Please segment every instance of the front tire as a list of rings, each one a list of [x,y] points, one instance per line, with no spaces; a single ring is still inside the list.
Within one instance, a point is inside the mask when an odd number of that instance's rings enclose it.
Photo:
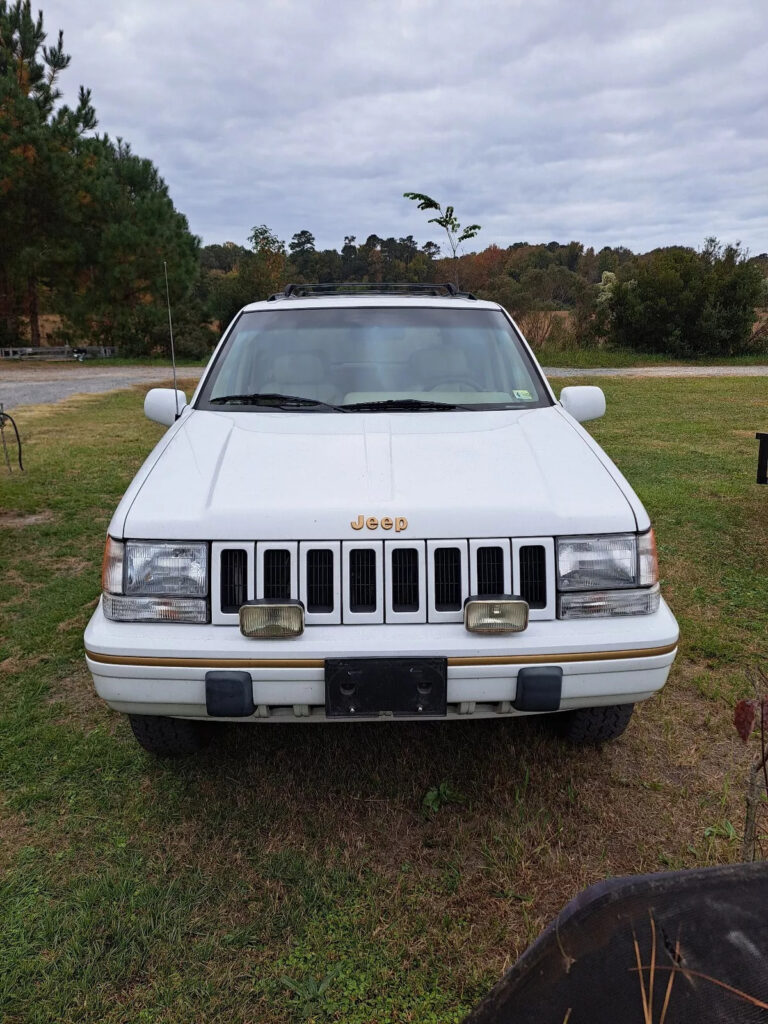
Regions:
[[[209,723],[151,715],[132,715],[128,716],[133,733],[137,741],[145,750],[159,757],[182,757],[198,752],[207,746],[211,738],[211,727]]]
[[[576,745],[596,745],[616,739],[624,733],[631,718],[635,704],[620,705],[585,708],[563,713],[555,716],[558,731],[565,740]]]

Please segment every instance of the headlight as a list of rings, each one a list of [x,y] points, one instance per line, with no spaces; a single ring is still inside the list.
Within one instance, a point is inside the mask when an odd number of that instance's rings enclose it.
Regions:
[[[622,534],[588,537],[562,538],[558,540],[558,588],[561,592],[616,589],[626,587],[650,586],[657,582],[658,576],[655,544],[652,530],[645,534]]]
[[[168,621],[205,623],[209,620],[208,599],[208,544],[196,542],[160,542],[132,541],[120,542],[108,537],[105,550],[102,574],[103,599],[102,604],[105,616],[113,621]]]
[[[558,541],[558,590],[563,591],[578,591],[637,586],[637,547],[635,534],[563,538]]]
[[[559,618],[620,615],[652,614],[659,608],[658,568],[654,534],[652,530],[642,534],[622,534],[560,538],[557,543],[557,564],[558,612]]]
[[[125,594],[130,595],[154,595],[196,597],[206,597],[208,586],[208,548],[206,543],[159,543],[140,541],[128,541],[125,545]]]

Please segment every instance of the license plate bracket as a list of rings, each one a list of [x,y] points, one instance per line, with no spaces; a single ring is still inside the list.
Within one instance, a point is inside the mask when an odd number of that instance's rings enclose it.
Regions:
[[[376,658],[325,659],[325,682],[326,716],[336,718],[393,717],[421,717],[428,718],[445,717],[447,710],[447,659],[436,657],[415,658],[380,657]]]

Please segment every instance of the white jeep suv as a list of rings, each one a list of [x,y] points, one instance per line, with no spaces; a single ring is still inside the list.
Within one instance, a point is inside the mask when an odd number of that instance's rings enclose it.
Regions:
[[[579,423],[602,415],[606,403],[599,387],[565,387],[557,400],[520,331],[503,308],[446,286],[299,286],[243,308],[223,336],[189,404],[181,391],[155,389],[146,396],[145,414],[169,427],[127,490],[108,527],[101,602],[85,632],[86,659],[98,692],[114,709],[128,714],[137,740],[160,755],[184,754],[203,746],[217,721],[284,722],[500,717],[546,712],[571,741],[605,742],[624,731],[634,705],[663,687],[676,652],[679,627],[660,594],[654,537],[648,515],[627,481]]]

